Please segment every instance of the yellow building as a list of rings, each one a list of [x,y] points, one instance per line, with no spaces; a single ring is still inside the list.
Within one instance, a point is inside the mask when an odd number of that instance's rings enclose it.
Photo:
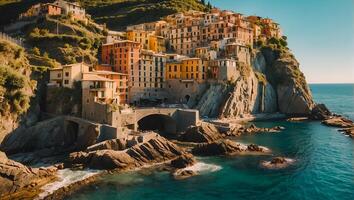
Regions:
[[[165,39],[161,36],[157,36],[155,35],[155,31],[134,30],[133,30],[129,30],[126,34],[128,40],[138,42],[142,45],[143,49],[155,51],[153,52],[164,52],[166,51],[165,44]]]
[[[208,62],[204,61],[199,58],[185,58],[180,61],[176,61],[168,62],[166,65],[166,80],[171,79],[191,80],[195,80],[199,82],[202,82],[206,80],[206,75]]]
[[[180,79],[181,77],[181,69],[182,63],[179,61],[174,61],[170,62],[167,62],[166,65],[166,80],[173,79]]]

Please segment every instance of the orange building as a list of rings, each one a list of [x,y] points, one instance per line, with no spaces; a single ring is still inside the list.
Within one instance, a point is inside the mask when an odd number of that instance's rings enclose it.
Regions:
[[[53,15],[61,15],[62,11],[61,7],[58,6],[53,4],[47,3],[48,4],[44,4],[40,7],[42,7],[41,10],[42,14]]]
[[[117,41],[113,43],[105,44],[102,45],[102,54],[101,59],[103,64],[111,65],[114,72],[127,73],[129,77],[130,73],[134,68],[138,68],[139,63],[140,43],[127,40],[122,40],[124,41]]]

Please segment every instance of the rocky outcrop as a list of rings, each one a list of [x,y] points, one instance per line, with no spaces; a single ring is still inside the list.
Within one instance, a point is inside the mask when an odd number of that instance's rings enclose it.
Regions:
[[[169,161],[176,158],[184,153],[182,149],[175,145],[175,144],[160,136],[155,137],[145,142],[139,143],[127,149],[118,151],[109,149],[103,150],[98,150],[90,152],[76,152],[71,154],[66,165],[69,166],[81,165],[84,167],[88,167],[92,169],[104,169],[111,170],[116,169],[118,170],[133,169],[141,167],[148,165],[160,163]]]
[[[33,168],[27,167],[17,162],[8,159],[4,152],[0,152],[0,199],[33,199],[40,191],[40,187],[56,179],[55,174],[56,168]]]
[[[295,160],[289,158],[281,157],[275,157],[270,161],[263,161],[261,162],[261,166],[268,169],[281,169],[285,168],[289,166],[295,162]]]
[[[224,118],[235,117],[242,117],[247,114],[251,113],[258,109],[259,102],[256,101],[258,94],[258,80],[249,67],[249,70],[248,76],[243,76],[238,78],[233,84],[234,86],[230,96],[227,99],[221,110],[220,117]]]
[[[332,117],[332,114],[327,107],[323,104],[316,104],[316,106],[312,109],[310,119],[317,120],[324,120],[330,117],[331,115]]]
[[[276,126],[271,128],[262,128],[255,126],[257,125],[252,124],[249,126],[245,126],[239,129],[239,132],[242,133],[246,134],[261,133],[274,133],[279,132],[285,129],[285,128],[280,126]]]
[[[184,154],[173,160],[172,160],[170,165],[174,168],[177,169],[182,169],[193,165],[197,162],[196,161],[192,154],[187,153],[185,154]]]
[[[12,154],[24,152],[32,152],[47,149],[58,149],[60,153],[63,150],[69,150],[69,151],[86,149],[89,145],[95,144],[99,135],[99,126],[96,124],[82,119],[70,117],[57,117],[52,119],[40,122],[35,125],[24,130],[19,130],[7,135],[1,145],[1,149],[8,154]]]
[[[321,122],[324,124],[328,126],[336,127],[341,128],[349,128],[354,127],[354,125],[353,121],[350,120],[340,116],[336,116],[338,117],[333,117],[325,120]]]
[[[279,111],[285,114],[294,115],[309,115],[314,105],[311,93],[307,84],[305,78],[303,74],[299,68],[299,64],[292,54],[287,50],[284,49],[280,50],[274,50],[270,48],[263,48],[260,53],[264,56],[267,65],[266,70],[266,76],[269,81],[276,90],[277,94],[278,107]]]
[[[186,142],[202,143],[206,143],[214,141],[219,139],[222,137],[217,128],[213,124],[205,122],[202,122],[200,125],[196,126],[189,127],[184,134],[181,135],[178,139],[178,140]]]
[[[192,149],[192,152],[194,155],[205,156],[228,155],[232,155],[245,152],[256,152],[265,153],[270,151],[267,148],[252,144],[247,146],[243,144],[239,143],[226,139],[224,140],[220,140],[212,143],[206,144],[201,144],[197,146]]]
[[[210,84],[210,86],[205,92],[202,96],[195,108],[199,110],[200,116],[214,117],[218,117],[220,115],[220,111],[224,103],[230,95],[232,91],[233,88],[229,85],[225,84],[220,84],[214,83],[216,84]]]

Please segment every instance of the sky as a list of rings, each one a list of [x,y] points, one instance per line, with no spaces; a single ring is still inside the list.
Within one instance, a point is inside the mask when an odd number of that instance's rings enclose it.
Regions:
[[[284,33],[288,38],[289,47],[293,52],[300,63],[300,67],[306,78],[309,83],[354,83],[354,0],[209,0],[212,5],[222,9],[235,11],[247,15],[255,15],[272,18],[279,23]]]

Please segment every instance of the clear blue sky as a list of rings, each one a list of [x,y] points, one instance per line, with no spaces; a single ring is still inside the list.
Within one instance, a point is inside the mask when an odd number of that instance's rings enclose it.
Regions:
[[[280,24],[283,30],[284,34],[288,36],[289,47],[293,52],[300,63],[301,70],[305,73],[307,81],[311,83],[354,83],[354,0],[209,0],[213,5],[222,9],[232,10],[247,15],[257,15],[272,18]]]

